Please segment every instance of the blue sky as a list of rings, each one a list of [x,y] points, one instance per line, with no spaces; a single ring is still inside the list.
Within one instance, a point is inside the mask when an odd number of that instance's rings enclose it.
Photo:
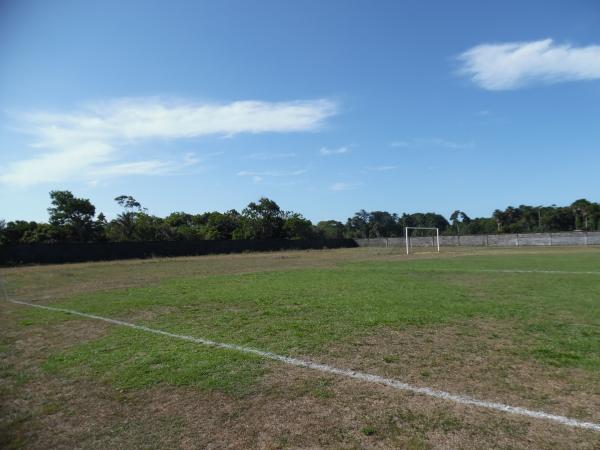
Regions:
[[[132,195],[154,214],[163,215],[176,211],[240,210],[249,202],[268,195],[286,209],[300,212],[312,220],[345,219],[360,209],[400,212],[433,211],[448,215],[457,208],[472,216],[489,215],[493,209],[520,204],[567,204],[580,197],[600,201],[600,4],[595,1],[463,2],[401,1],[188,1],[26,1],[0,2],[0,219],[46,220],[50,189],[67,189],[90,200],[111,218],[119,211],[112,198],[122,194]]]

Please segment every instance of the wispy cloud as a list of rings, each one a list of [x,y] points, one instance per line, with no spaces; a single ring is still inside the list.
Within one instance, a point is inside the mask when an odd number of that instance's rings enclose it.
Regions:
[[[273,177],[278,178],[290,178],[297,177],[301,175],[305,174],[309,171],[306,169],[298,169],[296,170],[291,170],[287,171],[283,170],[274,170],[260,171],[244,170],[237,173],[238,176],[243,177],[248,177],[252,179],[255,183],[261,182],[267,178]]]
[[[102,178],[131,175],[153,175],[170,173],[199,162],[186,156],[183,161],[171,160],[124,160],[135,144],[155,140],[169,140],[212,135],[231,136],[242,133],[273,133],[311,131],[319,129],[327,118],[336,113],[336,104],[326,99],[284,102],[240,101],[224,104],[204,103],[200,104],[186,101],[166,101],[159,98],[143,98],[139,99],[124,99],[92,104],[73,112],[55,112],[39,111],[22,114],[16,117],[19,130],[32,136],[31,146],[39,153],[30,158],[13,161],[0,172],[0,183],[15,186],[26,186],[44,183],[78,180],[93,181]]]
[[[474,144],[470,143],[457,142],[439,138],[431,138],[423,141],[423,144],[428,145],[432,145],[452,149],[465,149],[472,148]]]
[[[340,191],[346,191],[353,190],[362,185],[362,183],[354,182],[356,183],[340,182],[336,182],[330,186],[330,190],[339,192]]]
[[[440,147],[450,149],[466,149],[473,148],[474,144],[470,142],[458,142],[436,137],[431,137],[427,138],[419,138],[408,140],[390,142],[390,147],[401,148],[426,147]]]
[[[246,156],[245,159],[255,160],[262,161],[271,160],[284,159],[295,158],[297,153],[289,152],[287,153],[253,153]]]
[[[365,170],[373,172],[381,172],[394,170],[398,169],[398,166],[392,165],[383,165],[379,166],[369,166],[365,167]]]
[[[271,171],[248,171],[244,170],[237,173],[238,176],[262,176],[279,177],[298,176],[307,173],[307,169],[297,169],[299,170],[287,171],[277,171],[279,170]]]
[[[160,175],[171,174],[176,172],[183,168],[194,165],[200,162],[200,159],[196,158],[193,153],[188,153],[182,161],[172,161],[150,160],[121,163],[113,164],[91,170],[90,174],[98,178],[114,177],[132,175]]]
[[[470,77],[472,81],[484,89],[491,90],[501,90],[516,89],[536,82],[551,83],[580,80],[593,80],[600,79],[600,45],[592,45],[584,47],[575,47],[569,44],[557,45],[551,38],[537,41],[478,45],[462,53],[458,58],[462,65],[460,73]]]
[[[350,150],[348,147],[344,146],[342,147],[334,148],[322,147],[320,150],[320,154],[323,156],[339,155],[348,153]]]

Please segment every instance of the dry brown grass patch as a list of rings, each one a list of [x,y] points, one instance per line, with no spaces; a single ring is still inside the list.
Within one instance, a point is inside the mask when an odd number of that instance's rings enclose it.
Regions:
[[[458,394],[465,394],[481,399],[550,412],[593,422],[600,422],[600,378],[588,371],[575,368],[550,368],[517,353],[511,337],[512,331],[509,323],[474,320],[467,323],[403,329],[381,329],[367,336],[358,338],[349,343],[332,346],[321,358],[334,365],[381,375],[419,386],[425,386]]]

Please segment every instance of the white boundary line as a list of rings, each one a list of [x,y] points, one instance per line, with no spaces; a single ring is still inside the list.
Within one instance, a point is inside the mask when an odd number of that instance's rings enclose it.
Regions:
[[[6,300],[12,303],[46,310],[84,317],[155,334],[161,335],[212,347],[236,351],[255,355],[260,357],[277,361],[294,366],[306,368],[353,379],[386,386],[399,390],[406,391],[439,399],[443,399],[459,404],[474,406],[507,413],[538,419],[545,419],[572,427],[592,430],[600,432],[600,423],[586,422],[571,418],[499,403],[480,400],[467,396],[454,394],[426,387],[418,387],[396,380],[368,373],[339,368],[306,360],[280,355],[266,351],[238,345],[218,342],[212,340],[177,334],[144,326],[118,320],[72,310],[24,302],[10,299],[7,296]]]
[[[570,271],[548,270],[531,270],[509,269],[482,269],[438,268],[408,268],[408,271],[423,272],[449,271],[452,272],[463,272],[468,273],[472,272],[477,273],[504,273],[543,274],[555,274],[578,275],[600,275],[600,272],[588,271]]]

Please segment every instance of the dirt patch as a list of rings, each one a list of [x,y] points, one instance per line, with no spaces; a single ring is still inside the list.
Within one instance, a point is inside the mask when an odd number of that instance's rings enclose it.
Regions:
[[[337,446],[341,443],[333,437],[327,440],[327,436],[346,436],[346,443],[362,447],[402,448],[466,448],[521,447],[551,448],[563,441],[565,448],[576,441],[591,448],[599,437],[593,433],[573,430],[564,430],[566,435],[558,436],[556,424],[538,421],[530,421],[520,418],[453,404],[447,402],[393,390],[384,387],[335,378],[328,378],[331,382],[328,388],[332,394],[324,398],[319,389],[306,392],[290,390],[290,386],[307,385],[320,387],[323,378],[318,374],[304,370],[287,371],[282,366],[271,376],[271,395],[279,397],[291,394],[292,405],[272,414],[273,421],[279,415],[284,415],[286,423],[303,423],[321,430],[318,434],[323,441],[297,442],[298,446],[311,445]]]
[[[240,398],[186,388],[160,387],[128,395],[123,412],[139,427],[136,434],[147,432],[150,425],[165,427],[166,423],[179,425],[167,427],[172,434],[160,437],[160,445],[175,444],[182,448],[403,448],[489,448],[493,447],[516,448],[594,448],[599,442],[597,433],[574,430],[544,421],[535,421],[449,404],[445,402],[343,379],[324,377],[307,370],[274,365],[270,374],[255,393]],[[100,433],[106,445],[122,444],[124,438],[130,443],[142,444],[131,435],[120,436]],[[325,384],[327,395],[322,391]]]
[[[121,315],[114,318],[125,321],[132,323],[149,322],[157,320],[160,316],[170,314],[178,310],[177,308],[168,306],[161,306],[159,307],[154,307],[151,309],[146,310],[140,309],[130,312],[125,315]]]
[[[165,427],[178,427],[177,423],[158,416],[156,420],[136,416],[131,410],[131,396],[92,380],[78,379],[50,375],[40,368],[50,354],[87,341],[99,338],[107,334],[112,326],[101,322],[78,319],[39,326],[28,326],[17,320],[20,306],[3,303],[0,320],[2,351],[0,358],[0,448],[84,448],[89,447],[106,448],[102,443],[114,438],[125,447],[152,447],[158,442],[168,443],[161,435],[172,437],[173,433],[163,433]],[[137,319],[148,319],[148,314],[143,314]],[[177,447],[174,440],[168,447]]]
[[[90,379],[50,375],[39,370],[45,345],[55,350],[65,343],[97,338],[107,331],[103,325],[82,321],[69,321],[52,327],[42,336],[27,328],[18,332],[11,329],[12,349],[7,356],[15,368],[24,356],[30,362],[17,370],[28,375],[24,382],[14,383],[9,392],[4,391],[0,440],[3,445],[32,448],[245,448],[493,448],[597,448],[600,442],[598,433],[564,427],[551,422],[530,419],[458,405],[443,401],[280,364],[270,362],[268,373],[250,393],[239,396],[204,390],[163,385],[141,390],[122,391]],[[406,330],[384,339],[373,334],[350,349],[362,355],[350,356],[342,348],[331,351],[340,365],[376,372],[389,376],[401,375],[406,381],[419,382],[419,368],[409,369],[404,362],[414,364],[419,355],[427,353],[436,361],[459,361],[459,356],[442,359],[442,349],[448,349],[449,340],[465,341],[460,331],[448,327],[422,333],[418,339]],[[471,380],[468,375],[456,373],[461,366],[457,362],[443,374],[432,371],[426,384],[448,389]],[[501,344],[477,345],[488,353],[496,350]],[[393,363],[382,360],[385,356],[398,355],[401,359]],[[494,389],[503,395],[507,393],[492,385],[487,386],[490,396]],[[398,350],[412,348],[410,357]],[[551,392],[559,391],[561,387],[553,386]],[[490,357],[485,353],[480,362]]]
[[[396,379],[418,386],[424,386],[459,394],[465,394],[484,400],[500,402],[567,416],[594,422],[600,422],[600,376],[582,369],[547,367],[516,352],[515,345],[511,339],[512,331],[508,323],[473,321],[463,324],[434,326],[429,328],[381,329],[368,336],[359,338],[347,344],[333,346],[318,359],[334,365],[377,374]]]
[[[2,335],[4,339],[10,340],[11,346],[3,356],[10,359],[17,369],[23,369],[27,367],[36,367],[46,360],[50,353],[63,350],[72,346],[102,337],[108,334],[113,326],[104,322],[78,318],[68,321],[37,325],[28,325],[19,320],[18,311],[24,306],[11,305],[3,302],[1,308],[3,318],[0,323],[3,328]]]

